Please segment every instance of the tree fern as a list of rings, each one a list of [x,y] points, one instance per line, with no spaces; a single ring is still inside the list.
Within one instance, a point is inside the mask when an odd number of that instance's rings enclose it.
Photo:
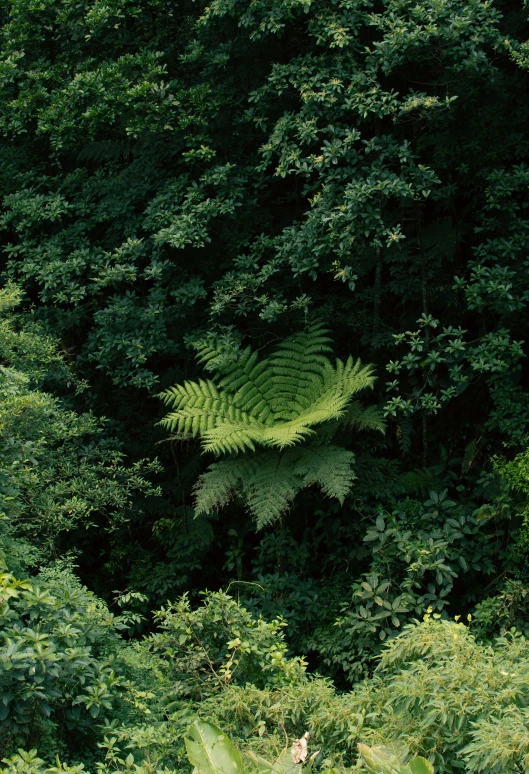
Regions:
[[[365,408],[352,398],[360,391],[374,385],[373,368],[352,359],[331,361],[329,355],[332,351],[327,330],[317,322],[279,344],[269,357],[261,358],[249,348],[244,349],[236,361],[219,365],[218,351],[208,343],[198,347],[199,361],[215,373],[214,379],[185,382],[164,392],[161,397],[172,410],[160,423],[180,439],[201,437],[203,451],[230,457],[212,465],[199,479],[196,490],[197,513],[209,512],[225,506],[235,494],[240,494],[259,527],[269,523],[285,512],[300,489],[316,484],[328,495],[342,502],[354,479],[352,468],[354,458],[351,452],[330,443],[338,426],[384,430],[382,413],[374,407]]]
[[[163,393],[161,398],[174,409],[160,423],[179,437],[202,437],[204,449],[218,454],[254,450],[256,444],[268,447],[284,448],[295,444],[314,434],[312,426],[342,417],[353,395],[374,383],[373,369],[349,358],[345,363],[339,360],[334,364],[320,353],[329,350],[328,337],[324,333],[321,325],[317,324],[304,333],[282,342],[271,357],[260,361],[249,348],[243,351],[239,360],[225,369],[217,385],[212,381],[186,382]],[[209,347],[207,352],[201,351],[201,359],[206,362],[213,357],[213,352]]]

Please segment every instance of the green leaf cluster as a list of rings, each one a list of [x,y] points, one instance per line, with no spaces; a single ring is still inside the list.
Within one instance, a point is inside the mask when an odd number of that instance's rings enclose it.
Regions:
[[[0,486],[2,513],[9,523],[11,531],[33,544],[34,551],[47,551],[56,556],[58,542],[81,524],[85,530],[102,517],[108,522],[124,519],[134,510],[138,495],[156,494],[156,490],[147,477],[158,470],[158,464],[145,460],[126,466],[118,442],[105,436],[105,422],[88,413],[77,412],[72,405],[76,386],[80,391],[84,387],[68,367],[53,338],[46,334],[33,320],[15,312],[13,308],[20,302],[20,294],[14,287],[8,287],[0,291]],[[9,567],[19,572],[14,554]],[[19,550],[11,543],[11,551]]]
[[[50,744],[50,731],[55,732],[50,751],[60,749],[62,739],[73,732],[74,736],[87,731],[110,710],[123,682],[113,667],[119,644],[119,622],[95,595],[82,586],[71,570],[58,568],[43,570],[33,578],[21,581],[4,571],[0,577],[0,620],[1,624],[0,663],[0,702],[1,746],[4,752],[19,746]]]

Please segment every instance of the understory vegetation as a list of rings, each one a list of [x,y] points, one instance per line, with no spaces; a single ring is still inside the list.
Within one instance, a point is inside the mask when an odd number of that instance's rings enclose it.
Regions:
[[[520,774],[529,768],[529,16],[524,0],[209,0],[0,0],[0,774],[213,774],[399,774]]]

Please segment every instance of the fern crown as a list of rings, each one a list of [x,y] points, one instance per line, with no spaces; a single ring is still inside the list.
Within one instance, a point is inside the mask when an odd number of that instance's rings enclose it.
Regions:
[[[332,351],[327,330],[319,323],[314,323],[303,332],[284,340],[268,358],[261,359],[249,347],[243,351],[237,361],[219,370],[215,380],[187,381],[162,393],[162,400],[173,409],[160,423],[181,439],[201,436],[204,450],[218,454],[234,454],[250,450],[255,451],[256,446],[280,449],[293,446],[315,434],[314,427],[323,423],[344,418],[354,395],[361,390],[373,386],[375,379],[372,366],[365,366],[349,357],[346,361],[336,360],[334,365],[326,355]],[[219,355],[217,349],[205,343],[199,349],[199,359],[205,366]]]

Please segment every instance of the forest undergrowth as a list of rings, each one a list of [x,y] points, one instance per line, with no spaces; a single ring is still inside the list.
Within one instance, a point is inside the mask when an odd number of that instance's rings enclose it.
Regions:
[[[521,774],[529,769],[529,373],[527,361],[529,285],[529,18],[523,0],[222,0],[0,0],[0,774],[242,774],[345,774],[345,770],[389,774]]]

